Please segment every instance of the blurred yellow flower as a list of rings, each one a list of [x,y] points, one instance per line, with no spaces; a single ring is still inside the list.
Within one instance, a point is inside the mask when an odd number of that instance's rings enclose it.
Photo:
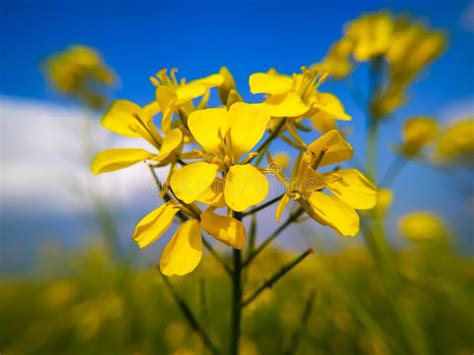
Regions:
[[[404,156],[412,158],[417,156],[424,147],[435,139],[439,131],[437,121],[430,117],[420,116],[412,117],[405,121],[402,134],[403,136],[403,142],[398,148],[399,153]]]
[[[418,211],[406,215],[401,218],[399,222],[399,232],[410,240],[417,241],[440,240],[448,235],[448,231],[443,220],[439,216],[432,212],[428,211]]]
[[[369,60],[385,54],[389,47],[393,39],[394,23],[389,13],[385,11],[380,12],[369,13],[362,16],[355,20],[348,23],[345,28],[345,36],[353,41],[353,54],[355,59],[360,62]]]
[[[384,214],[386,211],[391,205],[393,201],[393,191],[387,188],[379,188],[377,192],[377,197],[376,206],[377,210],[380,214]]]
[[[318,173],[315,169],[348,160],[353,156],[353,148],[345,141],[337,130],[328,132],[309,145],[306,151],[296,163],[292,180],[286,181],[282,176],[278,176],[287,188],[287,192],[278,205],[276,213],[276,221],[280,219],[281,213],[291,198],[296,200],[311,217],[322,224],[331,227],[343,236],[355,236],[359,230],[359,217],[354,209],[369,209],[375,206],[376,202],[377,190],[368,179],[355,169],[346,169],[323,173]],[[322,193],[327,188],[333,195]]]
[[[439,164],[459,163],[463,163],[471,166],[474,165],[474,117],[468,117],[452,124],[443,130],[435,144],[433,155],[433,161]]]
[[[54,54],[45,61],[45,72],[47,77],[57,91],[64,94],[77,98],[94,108],[102,108],[106,102],[106,98],[101,91],[101,87],[110,87],[115,83],[116,79],[115,75],[103,60],[100,54],[96,49],[85,46],[71,46],[63,51]]]
[[[279,170],[284,170],[289,168],[291,163],[291,158],[288,153],[284,152],[278,152],[272,156],[273,161],[277,166]]]

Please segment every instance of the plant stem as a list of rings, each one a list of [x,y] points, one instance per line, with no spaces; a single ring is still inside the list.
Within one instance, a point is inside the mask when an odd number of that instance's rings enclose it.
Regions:
[[[279,201],[284,195],[285,194],[282,194],[268,201],[263,204],[256,207],[244,213],[242,213],[242,217],[246,217],[247,216],[252,215],[269,206]]]
[[[261,286],[260,286],[249,296],[242,302],[241,307],[243,308],[248,305],[262,293],[266,288],[270,288],[282,277],[293,268],[298,265],[301,261],[314,251],[310,248],[293,260],[287,264],[283,266],[280,270],[275,273],[267,280],[263,282]]]
[[[221,353],[214,344],[208,335],[199,323],[188,305],[185,300],[181,298],[170,282],[169,279],[158,270],[166,286],[169,290],[181,311],[193,330],[200,336],[203,341],[205,345],[213,355],[217,355]]]
[[[315,290],[311,290],[310,294],[306,302],[304,310],[298,327],[295,332],[292,336],[287,350],[284,354],[287,355],[291,355],[296,353],[298,348],[299,342],[304,330],[307,326],[308,321],[312,311],[313,306],[316,296]]]
[[[272,140],[276,138],[284,126],[285,126],[286,120],[285,118],[281,118],[281,120],[277,126],[274,130],[261,145],[257,148],[257,152],[259,153],[257,156],[264,153],[268,145],[270,144]],[[256,156],[250,159],[249,159],[248,163],[250,163]]]
[[[298,210],[289,216],[287,220],[270,235],[253,253],[249,254],[249,255],[243,264],[244,267],[248,266],[253,259],[269,244],[282,232],[292,223],[296,221],[298,217],[302,214],[304,210],[300,207]]]
[[[231,345],[230,355],[239,355],[239,345],[241,326],[240,328],[241,316],[241,307],[242,293],[241,276],[242,270],[241,255],[241,251],[237,249],[233,249],[233,256],[234,266],[232,278],[232,297],[231,320],[231,337],[230,341]]]

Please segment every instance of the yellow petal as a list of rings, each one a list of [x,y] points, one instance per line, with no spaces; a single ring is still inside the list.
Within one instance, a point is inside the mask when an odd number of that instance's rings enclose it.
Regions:
[[[179,147],[182,141],[183,135],[180,129],[174,129],[167,135],[166,135],[164,139],[159,153],[155,159],[158,161],[162,161],[166,159],[173,151]]]
[[[403,143],[401,147],[401,152],[407,156],[416,156],[422,148],[435,139],[439,131],[437,121],[430,117],[416,116],[408,119],[405,123],[403,129]]]
[[[287,93],[292,87],[293,81],[292,77],[282,75],[265,73],[253,73],[249,78],[249,82],[250,90],[252,94],[265,93],[275,95]]]
[[[168,109],[176,102],[177,98],[175,91],[165,86],[161,85],[156,88],[156,101],[161,112],[163,112],[163,113]]]
[[[324,174],[327,186],[334,195],[355,209],[369,209],[375,206],[377,198],[377,191],[375,187],[365,176],[355,169],[346,169]]]
[[[208,233],[220,241],[236,249],[243,249],[246,239],[246,233],[243,223],[234,218],[225,216],[220,216],[210,211],[206,211],[201,214],[201,227]]]
[[[320,110],[330,115],[333,119],[346,120],[351,120],[351,116],[346,113],[342,104],[338,98],[334,94],[318,92],[314,97],[312,101],[312,107],[318,108]]]
[[[290,196],[286,193],[285,193],[277,206],[276,210],[275,215],[276,222],[279,222],[281,215],[286,207],[290,200]]]
[[[98,174],[118,170],[132,165],[144,160],[149,159],[155,156],[154,154],[142,149],[122,148],[115,148],[102,151],[97,154],[94,159],[91,166],[91,170],[94,174]]]
[[[228,111],[224,108],[212,108],[210,109],[198,110],[191,113],[188,119],[188,126],[196,141],[208,152],[215,154],[219,153],[218,145],[220,144],[219,131],[221,131],[222,138],[225,135],[229,127],[228,120]]]
[[[190,83],[179,87],[176,90],[177,99],[176,104],[179,105],[191,101],[191,100],[200,96],[204,95],[207,89],[206,86],[199,84],[194,83]]]
[[[196,84],[205,86],[206,88],[210,88],[220,86],[224,81],[224,77],[223,75],[219,73],[220,74],[213,74],[209,76],[189,82],[188,85],[192,84]]]
[[[337,129],[337,125],[336,120],[326,113],[322,111],[318,111],[310,117],[310,119],[315,129],[320,132],[323,133],[327,132],[331,130]]]
[[[304,115],[308,111],[309,107],[304,104],[299,95],[293,92],[288,92],[290,93],[279,95],[272,95],[267,98],[264,103],[269,109],[272,117],[296,117]]]
[[[264,134],[269,121],[271,117],[269,112],[262,104],[249,104],[241,102],[237,102],[230,107],[228,119],[231,131],[232,147],[234,158],[238,161],[242,155],[248,152],[257,144]]]
[[[307,197],[308,202],[311,207],[314,214],[318,217],[318,221],[333,228],[344,236],[355,236],[359,231],[359,216],[352,207],[335,197],[327,195],[321,192],[315,192]]]
[[[215,180],[218,169],[218,165],[205,162],[197,162],[183,167],[172,174],[170,182],[173,192],[178,198],[186,203],[192,203],[203,193],[207,190]]]
[[[178,205],[172,201],[169,201],[147,215],[139,222],[135,228],[135,231],[133,235],[133,240],[142,248],[146,247],[160,238],[163,233],[168,229],[172,222],[175,215],[179,210],[179,205]]]
[[[130,126],[136,126],[140,124],[135,115],[137,115],[143,120],[147,119],[146,115],[143,111],[140,106],[130,101],[124,100],[115,100],[111,106],[101,119],[101,123],[104,127],[113,132],[121,135],[133,137],[138,137],[142,136],[130,128]]]
[[[230,168],[227,174],[224,191],[225,200],[227,205],[234,211],[243,211],[253,205],[257,204],[265,199],[268,193],[269,188],[269,184],[264,174],[250,164],[244,165],[235,165]]]
[[[313,155],[313,159],[316,160],[324,147],[328,150],[324,155],[319,165],[321,167],[351,159],[353,154],[353,149],[349,143],[340,135],[339,131],[335,130],[331,130],[323,135],[317,139],[307,147],[307,151]]]
[[[208,205],[220,208],[225,206],[224,191],[224,186],[225,182],[224,179],[217,177],[214,181],[209,188],[196,198],[197,201],[204,203]]]
[[[160,262],[160,269],[163,274],[168,276],[177,275],[184,275],[194,270],[200,262],[202,255],[202,239],[200,231],[200,226],[198,221],[194,219],[185,222],[181,225],[163,251]]]
[[[154,116],[160,112],[160,107],[157,101],[155,100],[151,102],[143,107],[143,111],[150,117],[152,117]]]

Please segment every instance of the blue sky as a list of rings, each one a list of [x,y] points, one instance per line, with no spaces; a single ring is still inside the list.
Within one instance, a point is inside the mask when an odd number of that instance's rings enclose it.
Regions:
[[[178,67],[180,75],[193,79],[215,72],[223,65],[229,67],[236,78],[239,90],[247,100],[257,100],[248,91],[248,74],[273,67],[288,74],[321,59],[331,44],[340,37],[345,22],[359,16],[364,12],[388,8],[396,13],[407,12],[424,20],[434,28],[444,29],[448,32],[450,43],[447,53],[430,67],[410,89],[411,102],[383,126],[380,169],[382,173],[395,157],[384,148],[399,140],[401,122],[411,115],[432,115],[443,120],[457,117],[446,117],[458,107],[464,108],[473,102],[473,23],[466,20],[469,6],[469,1],[314,1],[310,2],[290,1],[175,1],[171,2],[151,1],[116,2],[110,1],[4,1],[0,5],[1,54],[0,59],[0,96],[38,100],[71,107],[70,102],[55,95],[46,85],[39,71],[41,61],[50,54],[72,44],[84,44],[98,48],[106,60],[121,78],[121,84],[114,92],[115,98],[125,98],[144,104],[153,99],[154,93],[148,77],[163,67]],[[451,224],[467,226],[471,214],[453,187],[459,177],[458,173],[439,173],[428,167],[411,164],[395,184],[396,199],[394,205],[394,215],[420,208],[434,209],[445,215]],[[341,83],[329,82],[322,89],[338,94],[353,117],[351,141],[356,148],[358,156],[363,157],[365,130],[365,118]],[[366,73],[362,68],[356,75],[361,87],[367,86]]]

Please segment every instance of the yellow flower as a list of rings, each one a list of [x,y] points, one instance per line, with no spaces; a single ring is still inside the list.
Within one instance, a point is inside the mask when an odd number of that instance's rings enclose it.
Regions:
[[[287,169],[290,167],[291,159],[288,153],[284,152],[279,152],[272,156],[273,161],[276,165],[276,169],[277,167],[279,171]]]
[[[242,223],[236,219],[228,216],[221,216],[214,213],[212,209],[208,210],[198,215],[193,210],[194,218],[188,220],[181,224],[168,243],[162,253],[160,264],[160,269],[162,273],[169,276],[176,275],[184,275],[194,270],[200,262],[202,255],[202,240],[201,229],[205,231],[218,240],[237,249],[243,249],[246,239],[246,232]],[[165,231],[169,228],[172,223],[174,216],[181,210],[187,211],[185,207],[172,201],[168,201],[144,217],[136,226],[133,238],[141,248],[146,247],[160,238]]]
[[[474,165],[474,117],[468,117],[452,124],[443,131],[436,143],[433,155],[433,161],[439,164],[462,163],[470,165]]]
[[[401,234],[414,241],[440,240],[448,235],[448,231],[442,219],[434,213],[429,211],[417,211],[403,216],[399,222],[399,230]]]
[[[328,115],[333,119],[351,120],[351,117],[346,114],[342,105],[336,97],[330,94],[318,92],[317,89],[324,80],[327,74],[321,73],[317,67],[310,69],[302,67],[302,74],[295,74],[291,77],[286,75],[280,74],[273,69],[266,73],[255,73],[250,76],[249,81],[250,90],[254,94],[262,93],[267,95],[264,104],[270,109],[272,117],[307,117],[322,112]]]
[[[170,184],[173,192],[178,198],[186,203],[191,203],[199,198],[215,181],[217,172],[221,171],[225,177],[225,182],[220,184],[227,206],[236,211],[242,211],[262,201],[267,195],[269,187],[267,179],[260,170],[244,161],[240,162],[241,157],[250,151],[264,135],[270,116],[268,111],[263,105],[238,102],[232,105],[229,110],[225,108],[215,108],[193,111],[188,119],[188,126],[193,136],[202,147],[206,153],[207,162],[199,162],[190,164],[176,171],[171,177]]]
[[[152,119],[152,113],[145,108],[142,108],[134,103],[126,100],[116,100],[101,120],[102,125],[113,132],[121,135],[133,137],[141,137],[148,141],[159,152],[153,153],[143,149],[133,148],[118,148],[105,150],[97,154],[93,161],[91,169],[94,174],[98,174],[113,171],[124,168],[145,160],[151,160],[158,163],[165,164],[175,162],[183,144],[183,133],[179,128],[171,129],[163,139],[155,126]]]
[[[437,121],[430,117],[421,116],[417,116],[408,119],[405,123],[403,129],[403,141],[398,149],[401,154],[407,157],[416,157],[424,147],[435,139],[439,131]]]
[[[345,31],[345,36],[353,40],[353,54],[355,59],[360,62],[366,61],[385,54],[391,44],[394,27],[393,21],[389,13],[384,11],[380,12],[366,14],[348,24]]]
[[[312,218],[324,225],[331,227],[343,236],[355,236],[359,230],[359,217],[354,209],[369,209],[375,206],[377,194],[376,188],[357,169],[346,169],[323,173],[316,172],[316,168],[323,167],[348,160],[353,156],[353,148],[341,136],[337,130],[332,130],[323,135],[308,146],[306,151],[296,163],[292,180],[288,182],[280,178],[287,188],[287,192],[278,205],[276,215],[277,222],[283,210],[291,198],[297,201]],[[323,193],[323,189],[328,189],[333,195]]]
[[[78,98],[94,108],[99,108],[103,106],[106,98],[100,91],[100,86],[105,87],[112,86],[116,80],[115,75],[103,60],[99,52],[93,48],[85,46],[72,46],[61,52],[53,55],[45,61],[45,70],[48,78],[58,92]]]
[[[155,77],[149,78],[156,87],[156,102],[152,102],[149,106],[152,106],[158,112],[164,112],[167,110],[175,110],[179,108],[188,114],[194,109],[192,102],[193,99],[204,96],[203,100],[207,103],[209,89],[220,86],[224,81],[224,76],[221,74],[213,74],[207,77],[191,81],[186,83],[185,78],[178,82],[176,76],[177,68],[172,68],[168,76],[167,69],[163,69],[158,72]]]
[[[383,215],[393,202],[393,191],[387,188],[380,188],[377,192],[377,196],[376,205],[377,211],[382,215]]]
[[[314,65],[329,73],[333,78],[340,79],[345,77],[349,74],[352,69],[352,64],[350,60],[350,56],[352,52],[354,42],[351,38],[343,37],[332,45],[327,55],[322,62]]]

